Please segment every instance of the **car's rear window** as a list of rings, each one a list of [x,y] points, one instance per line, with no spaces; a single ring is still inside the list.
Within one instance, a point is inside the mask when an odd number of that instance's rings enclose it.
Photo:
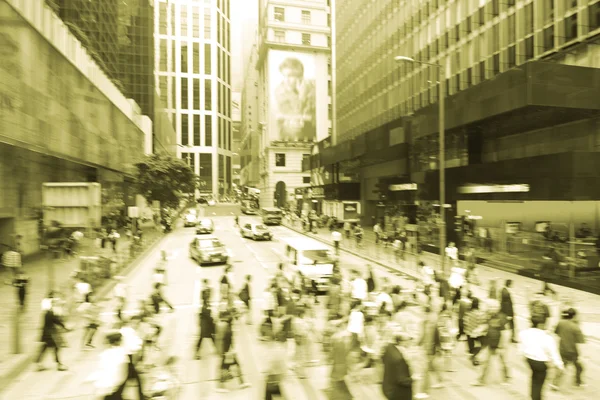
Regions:
[[[211,240],[199,240],[198,243],[198,247],[202,249],[204,249],[222,247],[221,241],[209,239]]]
[[[202,226],[209,227],[212,225],[212,221],[208,219],[204,219],[206,220],[202,220],[201,223]]]
[[[267,230],[267,228],[263,225],[257,225],[255,226],[256,230]]]

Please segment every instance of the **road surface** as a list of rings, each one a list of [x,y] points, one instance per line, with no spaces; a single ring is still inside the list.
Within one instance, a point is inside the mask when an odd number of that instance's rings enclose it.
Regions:
[[[147,299],[151,290],[152,270],[159,258],[161,249],[169,254],[168,285],[164,290],[165,296],[177,309],[173,314],[164,314],[163,355],[176,355],[179,359],[177,367],[183,384],[180,399],[263,399],[263,373],[267,364],[270,344],[258,341],[256,322],[253,326],[240,325],[236,337],[238,356],[247,380],[253,384],[250,388],[238,390],[232,384],[230,393],[220,394],[215,392],[219,358],[215,355],[211,343],[203,344],[202,360],[194,360],[193,353],[198,332],[197,311],[199,304],[200,282],[206,278],[215,286],[223,274],[223,266],[208,266],[199,268],[189,259],[187,246],[194,236],[194,229],[179,227],[164,239],[126,280],[131,287],[131,304],[136,305],[138,299]],[[64,363],[70,368],[66,373],[54,370],[52,356],[46,354],[45,363],[53,368],[43,372],[36,372],[33,367],[20,376],[0,397],[4,399],[93,399],[93,386],[85,381],[95,369],[99,352],[102,331],[95,340],[99,348],[91,351],[80,351],[81,329],[77,329],[70,335],[71,347],[63,351]],[[238,208],[231,206],[203,207],[203,213],[215,221],[217,235],[232,252],[236,291],[241,287],[245,275],[252,274],[255,303],[253,319],[258,322],[263,290],[268,279],[275,271],[283,253],[283,245],[280,240],[286,237],[297,237],[302,235],[283,227],[272,227],[276,240],[271,242],[257,242],[241,238],[234,225],[232,213],[236,213]],[[431,399],[481,399],[492,400],[527,399],[529,374],[528,368],[517,352],[515,345],[511,345],[508,359],[512,374],[512,383],[508,386],[501,386],[497,366],[493,365],[489,375],[490,384],[485,387],[472,387],[471,383],[476,380],[479,367],[472,367],[466,355],[466,344],[461,342],[455,352],[454,368],[459,372],[446,373],[447,384],[444,388],[431,391]],[[319,346],[315,344],[312,358],[319,361],[307,370],[308,379],[299,379],[293,374],[286,380],[285,387],[292,395],[288,398],[316,400],[326,398],[328,367],[324,365]],[[592,398],[594,393],[600,391],[600,382],[588,378],[586,389],[576,389],[570,386],[572,371],[565,379],[564,391],[557,393],[547,391],[547,400],[569,399],[580,400]],[[600,349],[597,343],[585,344],[585,358],[586,376],[592,377],[600,373]],[[355,398],[383,399],[378,386],[354,380],[349,386]],[[407,288],[415,287],[413,282],[374,265],[377,277],[387,276],[390,280]],[[345,254],[341,258],[342,269],[356,268],[364,270],[367,263],[361,258]],[[114,320],[112,298],[102,302],[103,309],[104,329]],[[421,307],[412,307],[411,312],[416,319],[421,318]],[[260,219],[257,217],[241,216],[240,222]]]

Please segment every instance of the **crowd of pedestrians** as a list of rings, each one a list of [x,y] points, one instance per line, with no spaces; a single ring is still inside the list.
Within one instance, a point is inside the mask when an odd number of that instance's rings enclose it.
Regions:
[[[274,365],[278,368],[284,363],[301,378],[306,376],[305,368],[321,356],[331,365],[330,388],[335,399],[352,399],[347,382],[379,383],[386,398],[396,400],[428,398],[451,381],[456,359],[463,351],[477,373],[473,386],[485,386],[491,377],[500,376],[502,385],[512,385],[511,372],[516,367],[508,362],[507,353],[512,346],[531,370],[530,396],[534,400],[541,399],[547,369],[553,366],[557,369],[550,386],[551,390],[561,390],[564,365],[572,364],[575,368],[574,386],[581,388],[584,384],[578,346],[585,341],[578,323],[576,309],[566,307],[557,326],[550,326],[552,296],[547,284],[543,284],[541,290],[530,295],[530,313],[518,332],[511,279],[486,291],[486,296],[476,297],[468,282],[457,288],[448,285],[443,276],[436,277],[433,284],[421,285],[422,290],[412,292],[391,284],[386,278],[378,278],[370,267],[363,273],[355,270],[346,275],[336,265],[325,301],[317,303],[309,280],[299,274],[291,279],[285,277],[281,268],[273,278],[264,296],[266,304],[259,331],[264,340],[271,342],[275,353],[293,354],[289,362],[279,360]],[[283,379],[281,374],[274,370],[268,372],[266,399],[277,393],[277,380]],[[320,348],[312,346],[319,342]]]
[[[463,351],[478,373],[474,386],[485,386],[497,363],[503,384],[511,385],[511,366],[506,358],[508,347],[517,345],[523,360],[531,370],[531,400],[541,400],[549,367],[556,367],[549,389],[561,391],[565,366],[573,364],[575,371],[574,386],[585,386],[579,346],[586,341],[579,326],[577,310],[568,304],[556,326],[551,326],[550,296],[557,295],[547,284],[531,295],[527,326],[517,327],[511,280],[506,280],[500,289],[494,280],[486,292],[487,296],[475,296],[468,280],[459,285],[453,284],[447,275],[430,273],[422,263],[423,281],[417,290],[403,288],[377,276],[373,269],[344,271],[336,260],[327,293],[318,293],[313,281],[299,272],[292,276],[284,274],[284,266],[280,265],[262,295],[264,301],[263,314],[256,322],[252,316],[253,304],[252,275],[244,276],[239,283],[231,266],[227,266],[218,282],[203,281],[198,318],[198,340],[190,355],[198,360],[203,358],[202,343],[209,341],[220,359],[217,372],[218,390],[227,393],[230,382],[239,382],[239,387],[249,387],[236,352],[236,334],[241,324],[252,325],[269,348],[269,367],[265,373],[265,400],[281,393],[281,384],[289,370],[301,378],[307,377],[307,367],[322,361],[330,364],[330,391],[335,399],[353,398],[346,381],[377,383],[386,398],[392,400],[425,399],[452,380],[454,361]],[[129,381],[135,382],[140,400],[150,398],[152,390],[142,375],[154,366],[151,352],[160,349],[163,309],[175,310],[162,293],[167,281],[167,254],[163,252],[149,283],[149,297],[136,305],[130,304],[128,286],[120,279],[113,292],[116,318],[104,331],[105,348],[100,356],[97,371],[91,378],[100,399],[121,400]],[[44,314],[40,353],[37,359],[38,370],[43,370],[42,358],[47,350],[53,350],[59,371],[67,370],[60,357],[60,349],[66,345],[64,335],[81,326],[81,347],[89,350],[96,346],[96,332],[101,328],[100,305],[95,297],[94,288],[83,279],[74,284],[71,296],[52,291],[42,303]],[[335,230],[333,243],[339,243],[343,236]],[[398,257],[403,258],[405,245],[400,243]],[[459,267],[459,259],[451,260],[453,269]],[[348,238],[354,233],[343,229]],[[457,345],[464,342],[464,351]]]

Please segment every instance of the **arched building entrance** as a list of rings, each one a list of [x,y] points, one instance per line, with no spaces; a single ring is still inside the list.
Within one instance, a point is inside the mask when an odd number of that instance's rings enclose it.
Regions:
[[[286,183],[282,181],[278,181],[276,185],[275,190],[275,206],[283,209],[286,206],[287,198]]]

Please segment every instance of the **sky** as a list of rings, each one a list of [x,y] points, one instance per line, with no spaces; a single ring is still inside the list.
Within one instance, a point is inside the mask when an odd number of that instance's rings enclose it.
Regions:
[[[245,73],[246,63],[251,48],[253,44],[254,34],[258,20],[258,0],[231,0],[230,6],[231,30],[232,74],[232,90],[235,92],[241,92],[243,84],[243,78]]]

